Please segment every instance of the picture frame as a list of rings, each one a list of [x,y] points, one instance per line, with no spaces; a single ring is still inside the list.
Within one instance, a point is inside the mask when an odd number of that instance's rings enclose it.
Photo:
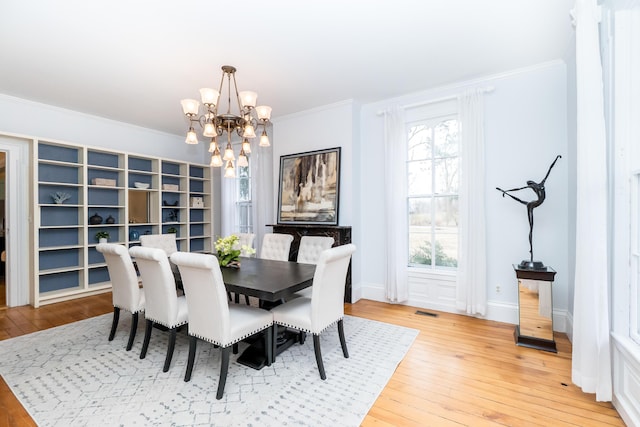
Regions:
[[[280,166],[278,200],[278,224],[307,224],[338,225],[340,177],[340,161],[341,147],[325,149],[280,156]]]

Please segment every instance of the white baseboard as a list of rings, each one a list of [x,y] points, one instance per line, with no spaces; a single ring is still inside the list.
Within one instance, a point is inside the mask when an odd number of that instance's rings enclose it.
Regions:
[[[457,310],[455,300],[442,295],[435,301],[426,294],[421,294],[411,293],[409,299],[401,304],[418,308],[440,311],[449,313],[467,315]],[[497,301],[487,301],[487,308],[488,306],[486,317],[476,316],[483,319],[513,324],[518,324],[518,307],[517,303]],[[384,289],[381,284],[368,283],[361,283],[352,287],[352,302],[356,302],[360,299],[367,299],[382,302],[387,302]],[[572,331],[572,320],[567,310],[553,310],[553,319],[554,323],[553,328],[555,332],[563,332]]]

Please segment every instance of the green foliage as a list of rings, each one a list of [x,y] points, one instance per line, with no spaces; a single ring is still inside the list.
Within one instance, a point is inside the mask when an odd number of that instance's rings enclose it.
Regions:
[[[95,236],[96,241],[98,241],[101,239],[108,239],[110,236],[108,232],[104,231],[100,231],[96,233]]]
[[[431,242],[427,241],[411,253],[409,261],[410,263],[415,264],[432,265],[432,257]],[[435,255],[436,259],[435,266],[452,267],[457,267],[457,259],[447,256],[444,252],[441,244],[436,240],[435,251]]]

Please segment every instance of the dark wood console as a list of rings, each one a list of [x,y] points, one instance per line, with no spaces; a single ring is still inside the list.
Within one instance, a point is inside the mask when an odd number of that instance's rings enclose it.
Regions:
[[[294,238],[291,247],[289,261],[296,261],[301,237],[306,235],[313,236],[328,236],[334,238],[334,246],[337,246],[351,243],[352,239],[351,234],[351,226],[334,226],[312,225],[271,224],[274,233],[291,234]],[[350,303],[352,294],[351,283],[351,264],[350,262],[345,285],[345,297],[344,301]]]

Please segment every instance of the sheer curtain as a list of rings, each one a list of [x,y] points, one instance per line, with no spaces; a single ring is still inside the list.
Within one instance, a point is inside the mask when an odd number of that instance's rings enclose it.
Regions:
[[[459,210],[459,248],[456,293],[456,304],[458,309],[467,313],[485,315],[487,306],[486,285],[485,188],[484,107],[484,89],[468,90],[458,97],[458,109],[461,126],[460,139],[460,169]]]
[[[577,107],[576,247],[572,368],[572,381],[586,392],[595,393],[597,401],[610,401],[612,397],[612,380],[611,376],[608,278],[607,225],[607,191],[606,146],[602,70],[599,47],[599,33],[600,9],[595,0],[577,0],[572,13],[576,30]]]
[[[214,238],[228,236],[236,232],[236,203],[237,199],[236,190],[236,180],[231,178],[224,178],[224,167],[214,168],[213,171],[219,171],[221,178],[221,236],[214,236]]]
[[[385,182],[384,195],[385,217],[386,243],[385,247],[387,264],[386,269],[385,294],[389,302],[402,302],[408,300],[408,279],[407,275],[408,243],[406,181],[406,163],[407,149],[404,116],[404,110],[397,106],[384,111],[385,143],[385,158],[390,161],[385,162]]]
[[[259,252],[264,234],[267,232],[266,227],[269,224],[273,224],[274,206],[274,196],[275,192],[273,181],[273,150],[271,146],[269,147],[258,147],[254,150],[252,150],[251,157],[252,162],[251,167],[252,209],[253,231],[256,235],[254,246]],[[273,131],[269,133],[273,136]]]

